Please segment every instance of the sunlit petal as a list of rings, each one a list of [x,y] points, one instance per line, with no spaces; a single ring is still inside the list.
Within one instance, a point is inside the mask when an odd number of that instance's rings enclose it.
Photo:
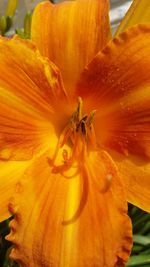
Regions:
[[[95,128],[97,136],[98,145],[114,149],[127,156],[130,154],[138,155],[143,158],[148,159],[150,156],[150,25],[132,27],[129,31],[123,33],[109,43],[103,51],[96,56],[86,69],[78,85],[77,94],[84,98],[85,106],[88,112],[93,109],[97,109],[95,116]]]
[[[148,212],[150,212],[150,163],[148,162],[142,161],[138,158],[134,157],[126,158],[122,157],[119,153],[118,155],[113,153],[114,158],[118,167],[121,179],[127,194],[127,198],[128,202],[129,202]]]
[[[75,1],[68,1],[55,5],[47,1],[44,2],[38,5],[34,11],[32,23],[32,38],[38,47],[42,55],[46,56],[56,64],[60,68],[65,85],[69,93],[71,93],[72,89],[84,67],[102,47],[104,47],[110,37],[110,30],[108,16],[109,7],[108,5],[108,1],[90,0],[79,0]]]
[[[53,173],[47,159],[48,155],[44,155],[36,161],[31,168],[29,168],[20,187],[13,203],[15,218],[11,223],[11,232],[7,238],[15,244],[11,256],[24,266],[48,267],[65,266],[71,267],[82,266],[95,266],[99,267],[106,266],[112,267],[117,266],[123,266],[129,256],[132,243],[130,221],[126,215],[127,209],[125,196],[118,178],[116,166],[106,152],[93,152],[83,164],[79,163],[79,167],[80,171],[73,178],[69,178],[70,171],[72,173],[71,169],[67,172],[68,178],[62,175]],[[111,185],[103,192],[103,184],[107,183],[108,177],[112,176]],[[20,203],[19,208],[17,203]]]
[[[19,38],[15,37],[11,39],[0,38],[0,221],[11,215],[8,211],[8,203],[10,198],[14,192],[16,184],[23,174],[30,162],[15,162],[18,161],[30,160],[32,157],[42,153],[48,149],[53,149],[56,144],[57,140],[55,131],[57,127],[57,120],[63,121],[59,111],[61,104],[65,98],[65,94],[58,69],[48,60],[43,58],[33,44],[29,41],[20,40]],[[54,125],[53,117],[57,118]]]
[[[42,145],[47,146],[51,139],[54,133],[53,124],[53,118],[56,111],[56,99],[58,106],[59,100],[62,103],[65,96],[58,71],[56,67],[47,60],[40,56],[38,51],[30,41],[23,41],[16,37],[12,39],[1,38],[0,41],[0,118],[0,160],[21,160],[30,159],[34,153],[43,150]]]

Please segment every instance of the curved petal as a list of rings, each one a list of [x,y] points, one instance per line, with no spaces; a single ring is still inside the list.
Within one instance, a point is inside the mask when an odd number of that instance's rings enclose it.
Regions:
[[[92,152],[86,163],[81,166],[80,173],[69,179],[59,174],[52,173],[51,167],[48,162],[46,154],[34,162],[33,166],[29,168],[19,189],[13,204],[12,211],[16,213],[15,218],[10,224],[11,232],[7,238],[14,243],[14,247],[10,256],[26,267],[42,267],[50,267],[67,266],[71,267],[82,266],[95,266],[99,267],[104,266],[112,267],[117,266],[124,266],[130,253],[132,242],[130,221],[126,215],[127,207],[123,190],[119,180],[115,166],[111,159],[106,152]],[[109,175],[113,175],[111,186],[104,192],[99,191],[103,183],[99,180],[105,180],[109,169]],[[71,169],[67,172],[68,176],[72,171]],[[17,203],[20,203],[19,208]],[[100,176],[97,176],[98,172]]]
[[[11,214],[9,211],[8,206],[10,202],[11,198],[15,193],[16,188],[17,184],[23,175],[30,163],[30,161],[22,162],[13,162],[15,161],[4,162],[0,161],[0,221],[3,221],[11,216]]]
[[[100,146],[105,146],[108,148],[112,148],[120,152],[126,156],[130,154],[138,155],[142,158],[149,159],[150,155],[150,25],[144,25],[131,28],[130,30],[121,34],[106,46],[104,50],[96,56],[86,69],[78,85],[76,94],[81,96],[84,100],[87,112],[96,108],[97,111],[95,115],[95,128],[98,142]]]
[[[117,30],[115,35],[116,35],[137,24],[144,23],[150,23],[150,2],[146,0],[134,0],[128,11],[123,19],[120,24]]]
[[[33,44],[29,41],[25,41],[15,37],[11,39],[0,38],[0,221],[8,216],[8,201],[14,190],[15,185],[20,178],[29,163],[17,162],[18,161],[30,160],[34,156],[54,146],[57,140],[54,128],[54,119],[58,117],[62,118],[60,114],[57,115],[60,105],[65,97],[59,73],[56,67],[46,59],[43,58]],[[56,110],[56,103],[58,108]]]
[[[85,65],[90,62],[94,55],[101,49],[102,49],[110,38],[110,30],[108,16],[109,7],[108,6],[108,0],[103,1],[95,0],[78,0],[76,1],[68,1],[55,5],[47,1],[42,3],[37,6],[34,12],[32,22],[32,38],[39,49],[42,55],[46,56],[56,64],[61,71],[65,85],[70,95],[77,80]]]
[[[127,158],[123,158],[122,160],[119,154],[119,158],[115,156],[116,162],[120,175],[123,184],[127,194],[127,198],[128,202],[129,202],[148,212],[150,212],[150,163],[142,161],[137,158],[132,158],[132,161]]]
[[[39,52],[30,41],[23,41],[16,37],[9,40],[10,39],[0,38],[0,120],[0,160],[21,160],[30,159],[34,153],[41,150],[43,144],[49,146],[50,142],[50,134],[54,136],[53,122],[56,115],[56,105],[59,106],[60,101],[63,102],[63,98],[65,98],[58,71],[56,67],[47,60],[40,56]]]

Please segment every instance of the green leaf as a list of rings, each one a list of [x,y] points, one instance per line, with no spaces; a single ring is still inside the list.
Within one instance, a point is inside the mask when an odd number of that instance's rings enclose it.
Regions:
[[[139,230],[139,234],[142,235],[148,233],[150,233],[150,221],[149,221],[145,223],[143,227]]]
[[[150,255],[150,248],[146,248],[145,250],[141,252],[141,255],[147,255],[145,254]]]
[[[136,255],[142,252],[143,250],[143,246],[138,244],[136,245],[135,243],[132,249],[132,255],[136,254]]]
[[[31,29],[32,17],[32,13],[30,12],[28,12],[25,17],[24,20],[24,35],[27,37],[25,38],[30,38]]]
[[[18,3],[18,0],[8,0],[7,6],[6,10],[5,15],[10,17],[14,16]]]
[[[0,16],[0,31],[3,36],[4,34],[7,26],[6,17],[5,16]]]
[[[130,257],[128,262],[126,266],[128,267],[141,266],[139,267],[146,266],[150,266],[150,255],[140,255],[138,256],[132,256]]]
[[[150,237],[146,236],[138,235],[133,235],[133,241],[138,244],[145,246],[150,245]]]
[[[13,22],[13,18],[9,16],[7,16],[6,19],[7,26],[6,29],[6,33],[12,26]]]

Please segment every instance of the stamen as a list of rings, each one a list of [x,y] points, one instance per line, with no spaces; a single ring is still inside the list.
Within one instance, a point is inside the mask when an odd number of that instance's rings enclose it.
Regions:
[[[97,147],[96,138],[95,131],[93,126],[93,122],[94,116],[96,112],[96,110],[94,110],[92,111],[91,112],[87,120],[87,124],[89,129],[88,133],[88,137],[90,141],[90,142],[95,150]]]
[[[95,131],[93,125],[91,125],[89,130],[88,133],[88,137],[91,144],[94,150],[96,150],[97,146],[96,138]]]
[[[62,132],[59,139],[52,159],[47,159],[52,168],[52,173],[58,174],[57,173],[61,174],[65,178],[69,179],[74,178],[79,174],[81,175],[82,183],[82,192],[80,201],[79,206],[72,217],[67,220],[62,222],[63,225],[67,225],[73,223],[78,219],[82,212],[86,204],[88,195],[89,185],[89,174],[87,169],[85,165],[85,160],[88,156],[88,151],[92,149],[97,149],[96,139],[93,124],[93,119],[96,111],[94,110],[88,115],[82,115],[82,110],[83,102],[80,96],[78,99],[78,104],[77,108],[70,118],[70,120]],[[56,165],[56,163],[59,159],[60,154],[61,152],[62,162],[64,163]],[[68,172],[71,168],[75,168],[75,172],[69,175]],[[66,144],[71,152],[68,153],[68,151],[66,148],[62,149]]]
[[[94,111],[91,111],[87,121],[88,126],[90,127],[92,125],[95,113],[96,113],[96,110],[92,110]]]
[[[82,118],[82,112],[83,102],[81,97],[78,97],[78,108],[77,109],[79,122]]]
[[[86,123],[85,119],[84,121],[83,119],[81,122],[81,130],[83,135],[86,136],[87,136]]]
[[[87,202],[88,195],[89,189],[89,180],[88,171],[86,167],[84,165],[80,171],[83,184],[82,187],[83,189],[81,198],[78,209],[77,210],[73,216],[73,217],[67,220],[62,222],[62,225],[66,226],[67,225],[74,223],[80,216]]]
[[[65,175],[63,172],[62,174],[64,178],[69,179],[75,178],[79,173],[78,167],[75,172],[71,175]]]

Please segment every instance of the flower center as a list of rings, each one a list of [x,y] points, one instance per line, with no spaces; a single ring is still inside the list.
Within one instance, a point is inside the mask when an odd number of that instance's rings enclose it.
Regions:
[[[59,138],[54,154],[52,158],[47,160],[52,168],[52,172],[57,174],[57,173],[68,179],[76,177],[80,177],[82,185],[82,191],[79,202],[77,201],[79,203],[77,208],[73,215],[69,216],[70,218],[62,222],[63,225],[67,225],[73,223],[78,219],[82,212],[86,204],[89,192],[89,181],[97,189],[99,193],[103,193],[107,192],[111,184],[112,178],[117,175],[117,169],[115,164],[107,152],[103,150],[97,145],[93,122],[95,110],[91,111],[89,115],[82,114],[82,109],[83,103],[81,98],[79,96],[78,100],[78,104],[76,109],[73,113],[68,123],[62,132]],[[97,171],[93,170],[95,165]]]
[[[76,109],[73,113],[68,123],[62,132],[59,138],[54,154],[52,158],[47,160],[52,168],[52,172],[61,174],[64,177],[68,179],[76,177],[78,174],[82,179],[82,192],[78,207],[73,216],[65,221],[62,222],[63,225],[67,225],[76,221],[79,217],[86,203],[88,195],[88,185],[89,175],[88,170],[86,166],[86,160],[91,150],[95,150],[97,148],[95,134],[93,125],[93,121],[95,110],[91,111],[90,115],[82,115],[82,107],[83,105],[82,100],[79,96],[78,100],[78,104]]]
[[[95,112],[95,110],[91,111],[92,112],[88,115],[83,115],[82,113],[82,109],[83,103],[81,98],[79,96],[78,101],[78,103],[77,108],[70,118],[69,122],[64,129],[61,134],[56,148],[52,159],[49,159],[49,163],[52,167],[52,172],[55,173],[59,173],[65,177],[70,178],[74,177],[77,173],[79,168],[76,165],[76,173],[73,174],[69,176],[66,175],[66,172],[75,164],[81,162],[83,163],[85,158],[88,154],[91,149],[95,150],[97,146],[96,143],[95,133],[93,125],[93,120]],[[62,158],[63,164],[56,164],[57,159],[59,154],[62,149]],[[69,149],[64,149],[65,145],[67,145]]]

